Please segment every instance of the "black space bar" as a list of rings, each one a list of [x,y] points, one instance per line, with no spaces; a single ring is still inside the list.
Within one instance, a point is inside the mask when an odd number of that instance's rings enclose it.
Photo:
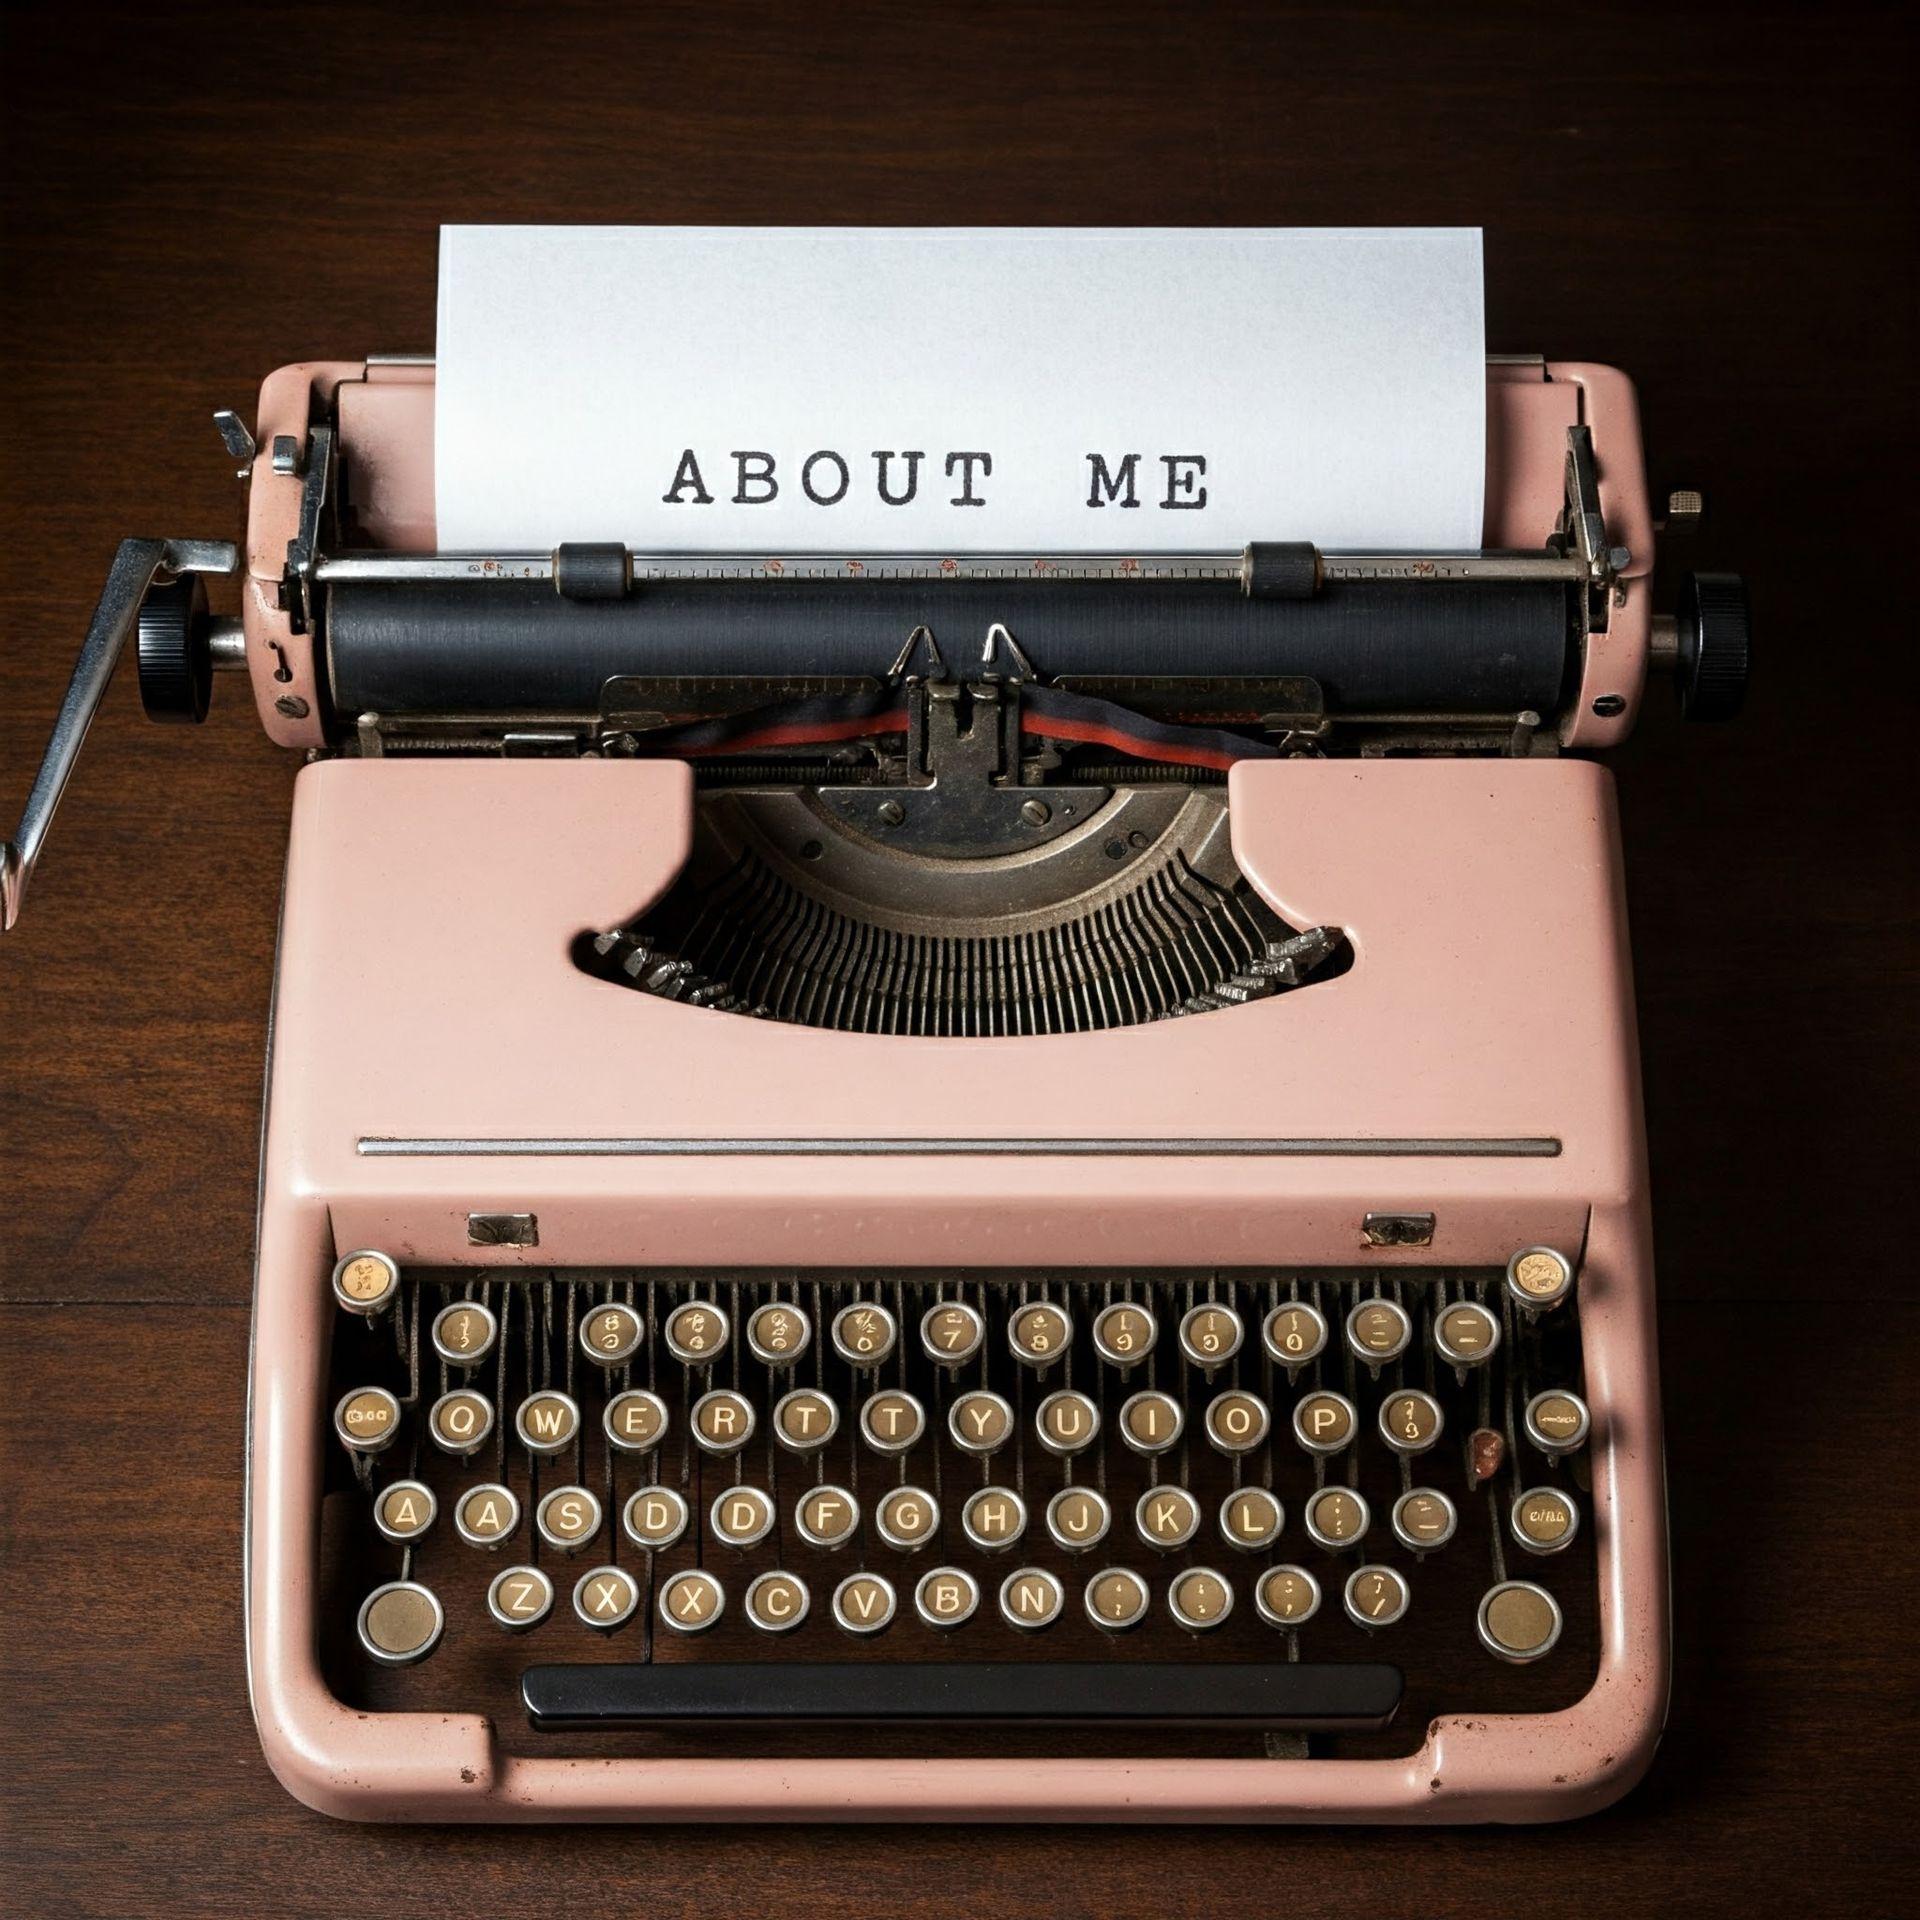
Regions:
[[[522,1700],[536,1729],[675,1723],[839,1722],[872,1724],[917,1722],[1237,1724],[1305,1730],[1383,1726],[1402,1698],[1402,1674],[1390,1664],[1022,1663],[555,1664],[530,1667],[522,1677]]]

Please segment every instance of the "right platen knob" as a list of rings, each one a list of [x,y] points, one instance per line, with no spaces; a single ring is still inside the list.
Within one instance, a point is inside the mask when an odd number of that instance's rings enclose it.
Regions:
[[[1744,579],[1733,573],[1692,573],[1685,577],[1677,618],[1676,678],[1683,717],[1691,721],[1722,722],[1737,715],[1746,694],[1750,667],[1750,615]]]

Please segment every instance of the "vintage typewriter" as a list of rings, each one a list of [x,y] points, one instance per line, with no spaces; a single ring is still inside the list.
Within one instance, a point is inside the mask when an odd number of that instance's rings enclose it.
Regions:
[[[1285,542],[1222,554],[672,556],[592,544],[486,557],[435,551],[432,363],[394,358],[286,367],[265,382],[255,428],[218,418],[251,500],[246,547],[150,539],[121,546],[5,876],[9,924],[114,658],[131,635],[154,718],[202,719],[215,669],[245,671],[271,737],[301,751],[279,948],[260,1213],[245,1522],[249,1681],[267,1759],[294,1795],[336,1814],[385,1819],[1539,1820],[1603,1805],[1648,1766],[1667,1704],[1667,1569],[1654,1306],[1632,1002],[1610,777],[1579,754],[1621,741],[1657,668],[1700,720],[1732,713],[1747,674],[1746,597],[1732,575],[1687,576],[1671,618],[1652,613],[1653,533],[1632,387],[1614,370],[1517,358],[1489,363],[1485,551],[1343,554]],[[205,578],[239,572],[242,617],[209,617]]]

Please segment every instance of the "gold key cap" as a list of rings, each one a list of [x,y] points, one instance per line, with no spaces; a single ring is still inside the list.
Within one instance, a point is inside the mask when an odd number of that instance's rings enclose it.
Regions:
[[[1138,1573],[1126,1568],[1110,1568],[1095,1575],[1086,1586],[1083,1603],[1088,1619],[1103,1631],[1114,1633],[1129,1631],[1146,1619],[1152,1601],[1148,1584]]]
[[[1056,1361],[1066,1350],[1071,1340],[1072,1320],[1066,1309],[1058,1304],[1042,1301],[1020,1307],[1011,1316],[1008,1326],[1009,1345],[1016,1359],[1029,1366],[1044,1367]]]
[[[671,1311],[664,1322],[663,1337],[667,1350],[676,1359],[691,1366],[708,1366],[720,1358],[726,1349],[731,1331],[730,1319],[725,1310],[713,1302],[696,1300],[682,1304]]]
[[[754,1357],[770,1367],[781,1368],[793,1365],[811,1346],[812,1326],[806,1315],[791,1305],[776,1302],[759,1306],[747,1320],[747,1345]],[[747,1605],[751,1611],[751,1589]]]
[[[951,1302],[936,1304],[923,1315],[920,1326],[921,1341],[924,1351],[938,1366],[957,1367],[972,1359],[984,1344],[986,1329],[982,1315],[970,1304]]]
[[[1259,1578],[1255,1588],[1256,1611],[1269,1625],[1289,1630],[1302,1626],[1318,1612],[1322,1595],[1317,1580],[1307,1569],[1296,1565],[1281,1565],[1270,1569]]]
[[[381,1490],[373,1503],[376,1529],[387,1539],[399,1543],[407,1543],[420,1538],[429,1530],[437,1514],[437,1500],[430,1488],[417,1480],[399,1480]]]
[[[802,1538],[811,1545],[825,1549],[837,1549],[852,1539],[859,1525],[860,1511],[858,1501],[848,1489],[832,1485],[821,1485],[804,1494],[795,1508],[795,1526]]]
[[[358,1316],[371,1317],[383,1312],[399,1296],[400,1276],[398,1266],[385,1254],[370,1250],[350,1252],[340,1258],[333,1269],[332,1286],[337,1303],[345,1310]]]
[[[1077,1391],[1058,1391],[1045,1396],[1036,1411],[1035,1423],[1037,1437],[1042,1447],[1056,1456],[1065,1457],[1076,1455],[1090,1446],[1099,1433],[1101,1421],[1099,1408],[1089,1396]]]
[[[1411,1389],[1389,1395],[1382,1403],[1378,1418],[1379,1431],[1387,1446],[1397,1453],[1414,1457],[1424,1453],[1435,1445],[1444,1430],[1444,1413],[1438,1401],[1423,1391]]]
[[[1220,1626],[1231,1614],[1234,1602],[1233,1587],[1224,1576],[1209,1567],[1188,1568],[1176,1576],[1168,1590],[1168,1608],[1176,1624],[1191,1632],[1204,1632]]]
[[[1543,1311],[1558,1305],[1570,1295],[1573,1287],[1573,1269],[1566,1256],[1549,1247],[1524,1248],[1511,1257],[1506,1272],[1507,1291],[1517,1304],[1531,1312]]]
[[[977,1612],[981,1591],[973,1575],[963,1568],[941,1565],[921,1577],[914,1589],[915,1611],[923,1623],[937,1630],[948,1631],[965,1624]]]
[[[845,1632],[863,1637],[878,1633],[890,1625],[897,1609],[897,1595],[891,1583],[882,1576],[865,1572],[849,1575],[838,1584],[832,1596],[831,1609],[835,1623]]]
[[[810,1593],[804,1579],[783,1570],[770,1570],[759,1575],[749,1584],[744,1597],[744,1611],[751,1624],[765,1632],[777,1634],[791,1631],[802,1624],[810,1611]]]
[[[900,1551],[911,1551],[923,1546],[935,1537],[939,1528],[940,1507],[931,1494],[916,1487],[900,1486],[892,1489],[878,1501],[875,1511],[875,1530],[886,1544]]]
[[[1525,1408],[1523,1424],[1529,1440],[1552,1459],[1576,1451],[1588,1438],[1591,1422],[1587,1406],[1579,1396],[1567,1390],[1551,1389],[1534,1395]]]
[[[976,1490],[964,1503],[961,1514],[963,1532],[975,1546],[986,1552],[1004,1551],[1014,1545],[1024,1533],[1027,1522],[1026,1505],[1012,1488],[988,1486]]]
[[[844,1307],[835,1315],[831,1325],[831,1339],[835,1350],[850,1367],[860,1371],[877,1367],[891,1355],[898,1340],[898,1327],[893,1315],[885,1306],[876,1303],[856,1302]]]
[[[1539,1585],[1523,1581],[1506,1581],[1491,1588],[1479,1603],[1477,1628],[1482,1644],[1498,1658],[1517,1664],[1526,1664],[1546,1656],[1558,1642],[1562,1631],[1562,1613],[1552,1595]]]
[[[1334,1551],[1348,1550],[1357,1544],[1369,1528],[1371,1516],[1368,1504],[1359,1492],[1344,1487],[1330,1486],[1318,1490],[1305,1502],[1304,1517],[1308,1534],[1317,1544]]]
[[[1356,1357],[1372,1366],[1378,1366],[1397,1358],[1407,1350],[1412,1338],[1412,1325],[1406,1311],[1389,1299],[1370,1299],[1357,1304],[1347,1316],[1346,1331],[1348,1345]]]
[[[731,1389],[716,1389],[701,1395],[691,1409],[690,1422],[696,1443],[706,1452],[724,1456],[739,1452],[752,1437],[757,1421],[756,1410],[744,1395]]]
[[[1140,1537],[1147,1545],[1161,1551],[1175,1551],[1192,1540],[1200,1524],[1200,1508],[1193,1495],[1184,1488],[1170,1485],[1150,1487],[1140,1498],[1135,1507],[1135,1524]]]
[[[837,1403],[815,1389],[797,1389],[783,1396],[776,1404],[773,1413],[774,1432],[781,1445],[793,1452],[804,1455],[818,1452],[831,1441],[838,1429],[841,1414]]]
[[[493,1405],[485,1396],[469,1388],[460,1388],[441,1396],[430,1408],[427,1423],[430,1436],[441,1450],[456,1457],[469,1457],[483,1446],[493,1431],[495,1418]]]
[[[1516,1542],[1526,1551],[1544,1556],[1563,1552],[1577,1536],[1580,1518],[1578,1508],[1570,1497],[1555,1487],[1541,1486],[1524,1491],[1514,1501],[1510,1510],[1510,1527]]]
[[[640,1347],[645,1335],[645,1321],[634,1308],[621,1303],[608,1303],[593,1308],[580,1322],[578,1337],[582,1352],[587,1359],[602,1367],[611,1368],[626,1363]]]
[[[1053,1625],[1060,1617],[1065,1605],[1064,1587],[1055,1575],[1041,1567],[1025,1567],[1010,1573],[1001,1584],[998,1597],[999,1610],[1006,1623],[1024,1631],[1040,1631]]]
[[[1309,1363],[1325,1349],[1328,1338],[1327,1321],[1317,1309],[1303,1302],[1288,1302],[1277,1307],[1267,1316],[1262,1329],[1262,1345],[1275,1363],[1292,1370]]]
[[[1093,1321],[1092,1336],[1095,1349],[1102,1359],[1115,1366],[1130,1367],[1145,1359],[1151,1352],[1157,1340],[1157,1321],[1149,1309],[1132,1303],[1120,1302],[1105,1307]]]
[[[357,1631],[361,1646],[371,1659],[384,1666],[403,1666],[425,1658],[438,1644],[444,1628],[444,1614],[435,1594],[418,1582],[398,1581],[381,1586],[368,1595],[358,1612]]]
[[[710,1508],[709,1521],[712,1533],[723,1544],[743,1551],[757,1545],[773,1531],[777,1516],[774,1500],[762,1488],[740,1485],[725,1490],[715,1497]]]
[[[869,1448],[886,1455],[901,1455],[912,1449],[925,1432],[926,1417],[923,1405],[914,1395],[903,1391],[888,1391],[871,1395],[861,1404],[860,1417],[861,1433]]]
[[[373,1455],[385,1450],[399,1433],[401,1419],[401,1409],[397,1398],[385,1388],[369,1387],[352,1390],[342,1397],[334,1409],[334,1426],[337,1435],[348,1450],[358,1454]]]
[[[498,1336],[498,1323],[491,1310],[478,1301],[456,1301],[442,1308],[432,1321],[430,1337],[435,1353],[449,1365],[464,1368],[476,1367],[490,1355]]]
[[[1371,1630],[1394,1625],[1406,1615],[1410,1602],[1410,1586],[1396,1569],[1380,1565],[1366,1565],[1355,1570],[1345,1583],[1344,1602],[1346,1613],[1357,1625]]]
[[[1015,1428],[1012,1406],[1000,1395],[984,1390],[976,1390],[961,1395],[954,1401],[949,1414],[949,1433],[955,1445],[969,1454],[990,1455],[1006,1443]]]
[[[555,1595],[553,1583],[545,1571],[535,1566],[523,1565],[505,1568],[494,1577],[488,1588],[487,1603],[489,1614],[498,1625],[512,1632],[526,1631],[539,1624],[551,1611]]]
[[[1270,1421],[1266,1404],[1253,1394],[1240,1390],[1233,1390],[1218,1396],[1208,1404],[1204,1418],[1204,1427],[1210,1443],[1219,1451],[1230,1456],[1244,1455],[1260,1447],[1267,1437]]]
[[[1121,1407],[1118,1424],[1122,1440],[1133,1451],[1151,1456],[1166,1452],[1178,1443],[1184,1426],[1184,1411],[1180,1403],[1170,1395],[1155,1389],[1133,1394]]]
[[[572,1603],[575,1614],[585,1625],[598,1631],[610,1632],[624,1624],[638,1608],[641,1598],[639,1584],[624,1568],[604,1564],[581,1575],[573,1588]]]
[[[1416,1553],[1435,1550],[1447,1544],[1454,1536],[1458,1522],[1456,1509],[1446,1493],[1430,1488],[1416,1488],[1403,1493],[1396,1501],[1391,1511],[1390,1522],[1394,1535],[1404,1547]]]
[[[528,1396],[517,1409],[515,1423],[519,1439],[530,1452],[542,1456],[556,1455],[572,1444],[579,1431],[580,1409],[572,1397],[557,1390],[545,1389]]]
[[[651,1391],[636,1388],[618,1394],[608,1401],[603,1413],[603,1427],[608,1440],[620,1452],[642,1454],[655,1450],[668,1432],[669,1416],[665,1402]]]
[[[1483,1364],[1498,1349],[1501,1339],[1500,1322],[1488,1308],[1476,1302],[1456,1302],[1443,1309],[1435,1319],[1433,1330],[1434,1346],[1440,1357],[1456,1367],[1469,1368]]]
[[[1295,1436],[1300,1445],[1313,1455],[1330,1456],[1341,1452],[1354,1437],[1357,1425],[1357,1414],[1352,1402],[1336,1392],[1320,1391],[1305,1396],[1296,1406],[1292,1419]]]
[[[1179,1329],[1179,1344],[1184,1355],[1195,1366],[1208,1369],[1224,1364],[1240,1350],[1244,1336],[1244,1327],[1239,1315],[1232,1308],[1215,1304],[1195,1305],[1183,1316]]]
[[[454,1504],[454,1520],[457,1533],[469,1545],[489,1549],[496,1548],[516,1531],[520,1517],[520,1502],[510,1488],[498,1483],[483,1483],[462,1493]]]
[[[716,1624],[725,1610],[725,1592],[718,1578],[703,1570],[689,1569],[670,1576],[660,1587],[658,1610],[661,1621],[674,1631],[690,1634],[706,1631]]]
[[[1244,1488],[1228,1493],[1219,1510],[1219,1530],[1227,1543],[1243,1551],[1252,1552],[1266,1549],[1280,1533],[1284,1523],[1284,1507],[1272,1492],[1263,1488]]]
[[[655,1485],[638,1489],[627,1501],[622,1513],[622,1528],[636,1546],[652,1551],[661,1551],[671,1547],[681,1538],[690,1522],[691,1515],[685,1498],[675,1488]]]
[[[1045,1513],[1046,1529],[1055,1543],[1068,1553],[1089,1550],[1105,1539],[1111,1524],[1111,1509],[1105,1497],[1095,1489],[1086,1487],[1062,1488],[1050,1498]]]
[[[601,1503],[590,1490],[579,1486],[563,1486],[550,1491],[541,1500],[536,1510],[536,1528],[542,1538],[557,1551],[571,1553],[588,1544],[599,1531],[602,1518]]]

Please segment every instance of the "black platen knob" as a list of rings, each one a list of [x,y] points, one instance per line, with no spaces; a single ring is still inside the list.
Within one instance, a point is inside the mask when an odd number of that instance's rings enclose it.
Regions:
[[[1694,721],[1724,721],[1735,716],[1743,704],[1750,671],[1750,621],[1747,591],[1742,577],[1729,573],[1693,573],[1685,577],[1677,619],[1676,676],[1683,718]]]
[[[206,717],[210,699],[212,664],[209,610],[203,580],[196,573],[150,588],[139,613],[137,636],[139,686],[145,714],[153,721],[199,724]]]

